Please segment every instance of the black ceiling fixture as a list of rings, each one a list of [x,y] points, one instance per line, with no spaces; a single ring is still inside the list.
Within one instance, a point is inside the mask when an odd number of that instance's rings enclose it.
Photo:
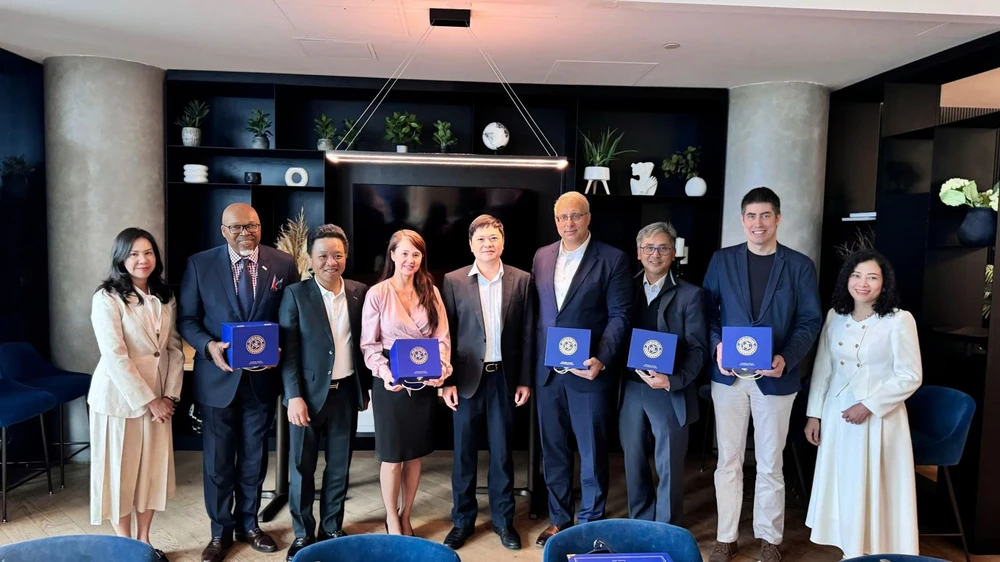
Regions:
[[[429,21],[431,26],[440,27],[471,27],[471,10],[465,9],[449,9],[431,8],[429,11]]]

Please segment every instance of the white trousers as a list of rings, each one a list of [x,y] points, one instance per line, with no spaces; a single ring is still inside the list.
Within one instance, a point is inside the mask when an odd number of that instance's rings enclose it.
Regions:
[[[715,479],[718,514],[717,541],[725,543],[737,542],[743,497],[743,468],[750,415],[752,415],[754,426],[754,449],[757,469],[754,499],[753,529],[755,537],[779,546],[783,537],[785,498],[785,488],[783,474],[783,455],[795,394],[783,396],[766,396],[760,391],[756,382],[736,378],[735,383],[729,386],[713,382],[711,386],[715,413],[719,456]]]

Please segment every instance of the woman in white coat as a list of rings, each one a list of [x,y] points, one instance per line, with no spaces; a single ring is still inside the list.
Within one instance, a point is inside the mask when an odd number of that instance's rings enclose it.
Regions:
[[[894,273],[888,261],[875,250],[862,250],[849,257],[841,270],[833,294],[833,308],[828,314],[820,337],[808,400],[806,438],[819,449],[806,525],[812,529],[811,540],[816,543],[837,546],[847,558],[871,554],[919,554],[914,462],[905,401],[921,385],[922,369],[916,325],[911,314],[897,308],[898,298]]]
[[[163,265],[153,235],[139,228],[127,228],[118,235],[113,243],[110,273],[93,296],[91,318],[101,356],[93,377],[89,394],[91,453],[91,523],[97,525],[109,519],[117,534],[149,543],[149,532],[154,512],[164,510],[167,498],[173,496],[175,488],[171,419],[181,390],[184,359],[181,340],[175,325],[175,302],[162,278]],[[131,517],[135,511],[138,532],[132,537]],[[157,549],[157,557],[166,561],[165,555]]]

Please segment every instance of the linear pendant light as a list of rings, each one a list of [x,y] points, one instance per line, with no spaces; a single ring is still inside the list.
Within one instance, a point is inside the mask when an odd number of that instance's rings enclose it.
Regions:
[[[344,142],[343,138],[333,150],[325,152],[327,160],[333,164],[348,163],[430,165],[518,168],[546,168],[562,170],[568,166],[568,159],[560,156],[504,76],[493,59],[483,47],[471,26],[471,10],[443,9],[431,8],[430,13],[430,24],[410,53],[406,56],[345,135],[344,138],[351,138],[351,133],[358,126],[357,134],[352,137],[356,139],[375,113],[435,27],[465,27],[502,87],[546,153],[546,157],[476,155],[466,154],[403,153],[338,150]]]

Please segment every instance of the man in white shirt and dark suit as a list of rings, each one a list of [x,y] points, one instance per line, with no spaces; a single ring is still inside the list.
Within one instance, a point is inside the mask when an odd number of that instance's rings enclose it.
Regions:
[[[509,549],[520,549],[521,540],[514,526],[513,466],[511,441],[514,409],[527,403],[533,378],[535,297],[530,274],[501,262],[505,238],[503,224],[492,215],[480,215],[469,226],[470,249],[475,257],[475,263],[447,274],[444,278],[442,296],[447,313],[452,341],[454,373],[442,390],[446,403],[454,409],[453,527],[443,542],[453,549],[460,548],[473,533],[478,509],[476,498],[478,443],[484,432],[488,438],[490,458],[488,489],[494,532],[498,534],[502,545]]]

